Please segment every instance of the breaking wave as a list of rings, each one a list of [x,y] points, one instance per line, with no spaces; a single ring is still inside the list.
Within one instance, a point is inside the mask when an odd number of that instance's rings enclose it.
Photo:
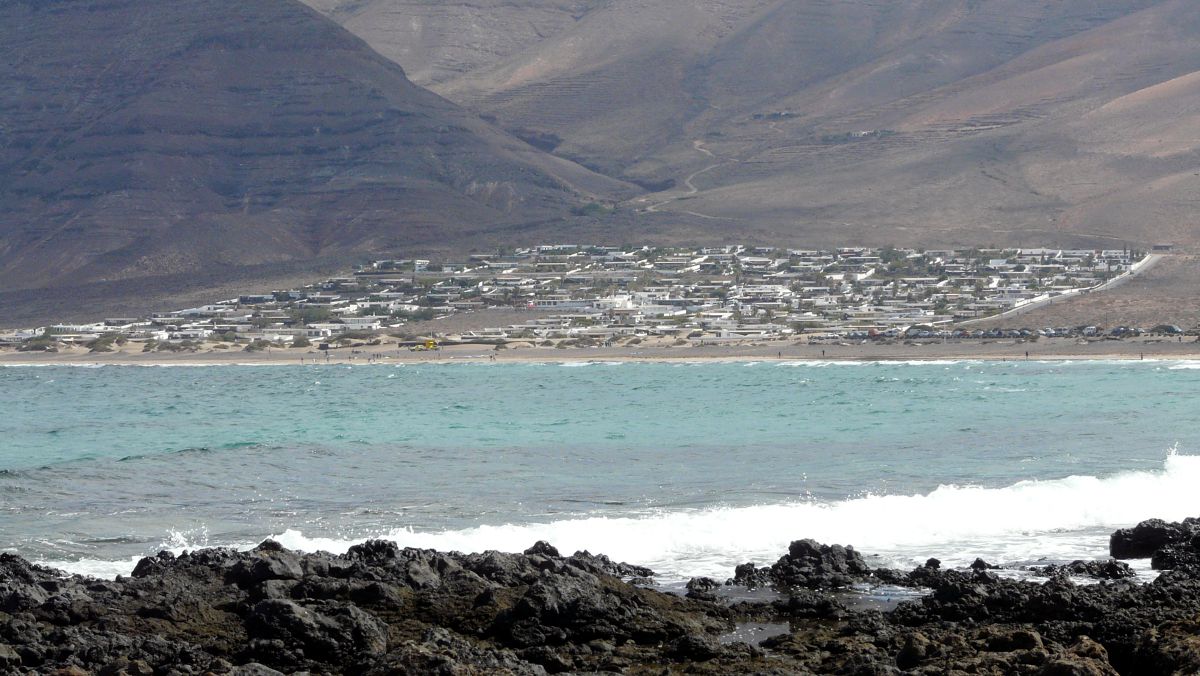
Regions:
[[[406,546],[452,551],[521,551],[539,540],[549,541],[565,553],[584,549],[656,569],[661,581],[672,582],[703,574],[723,579],[731,575],[734,566],[750,560],[763,565],[780,557],[791,540],[808,537],[827,543],[851,544],[866,554],[879,555],[876,565],[912,566],[933,555],[950,565],[967,566],[977,555],[993,562],[1015,564],[1107,556],[1108,532],[1153,517],[1177,520],[1200,513],[1200,456],[1170,454],[1161,470],[1125,472],[1106,477],[1086,476],[1024,481],[1002,488],[944,485],[924,495],[871,495],[833,502],[791,502],[755,506],[645,512],[623,516],[599,515],[527,524],[486,525],[431,533],[402,526],[373,535]],[[270,536],[292,549],[341,553],[364,538],[319,537],[291,529]],[[101,576],[129,573],[136,561],[45,562],[72,572]],[[163,545],[174,551],[219,544],[247,549],[255,543],[196,543],[177,537]]]

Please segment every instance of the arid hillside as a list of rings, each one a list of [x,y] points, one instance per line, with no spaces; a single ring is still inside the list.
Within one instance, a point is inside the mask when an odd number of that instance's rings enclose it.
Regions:
[[[13,0],[0,8],[0,316],[61,303],[92,307],[104,300],[189,295],[197,289],[263,283],[376,256],[552,241],[952,246],[1002,245],[1135,246],[1171,242],[1186,250],[1200,246],[1195,197],[1200,184],[1200,15],[1190,0],[705,0],[472,0],[265,0]]]
[[[1200,259],[1194,255],[1169,255],[1123,284],[1109,290],[1058,301],[1021,313],[977,323],[978,328],[1003,327],[1071,327],[1093,325],[1110,329],[1120,326],[1151,328],[1158,324],[1174,324],[1186,329],[1200,327]]]
[[[979,243],[1093,245],[1124,241],[1200,244],[1200,229],[1194,227],[1194,196],[1200,185],[1200,121],[1196,116],[1200,74],[1200,14],[1189,0],[712,0],[674,4],[651,0],[483,0],[469,4],[407,0],[308,0],[415,74],[417,81],[546,149],[612,176],[659,191],[625,204],[625,213],[677,213],[689,234],[732,233],[750,239],[828,244],[844,242],[944,245]]]
[[[584,203],[630,197],[638,190],[537,150],[408,80],[401,68],[334,23],[294,0],[42,0],[0,4],[0,241],[0,312],[6,299],[30,298],[16,291],[107,284],[117,295],[218,283],[257,270],[275,276],[319,263],[423,247],[464,246],[485,232],[502,238],[509,228],[559,221]]]

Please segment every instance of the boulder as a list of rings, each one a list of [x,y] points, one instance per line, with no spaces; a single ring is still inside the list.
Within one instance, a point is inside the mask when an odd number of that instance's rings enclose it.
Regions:
[[[824,545],[810,539],[804,539],[791,542],[787,555],[783,556],[771,567],[770,576],[775,587],[840,588],[870,577],[871,570],[860,555],[852,546]]]
[[[267,540],[241,558],[229,569],[228,579],[239,586],[245,588],[253,587],[269,580],[299,580],[305,577],[299,554],[285,549],[273,541]]]
[[[714,592],[722,586],[720,582],[712,578],[706,577],[695,577],[690,579],[686,585],[688,598],[694,598],[711,600],[715,598]]]
[[[1077,560],[1068,564],[1040,567],[1034,567],[1030,569],[1047,577],[1060,577],[1083,576],[1105,580],[1116,580],[1136,577],[1136,572],[1127,564],[1121,561],[1111,559],[1104,561],[1089,561]]]
[[[38,585],[25,583],[17,581],[1,581],[0,586],[0,612],[15,613],[31,610],[40,607],[50,598],[51,594]]]
[[[666,655],[673,659],[681,661],[705,661],[710,660],[721,655],[723,651],[718,641],[711,636],[689,634],[676,639],[667,646]]]
[[[754,563],[749,562],[735,566],[734,577],[727,580],[726,584],[746,587],[751,589],[759,587],[769,586],[772,582],[771,572],[771,568],[757,568]]]
[[[842,603],[828,594],[808,589],[801,588],[792,590],[785,599],[777,600],[772,603],[772,607],[783,617],[794,618],[818,618],[833,619],[842,617],[846,609]]]
[[[1190,541],[1200,525],[1195,518],[1189,518],[1181,522],[1169,523],[1159,519],[1151,519],[1141,522],[1132,528],[1120,529],[1111,534],[1109,548],[1111,557],[1119,559],[1149,558],[1159,549],[1167,545]]]
[[[1190,540],[1172,543],[1159,548],[1151,555],[1151,565],[1154,570],[1176,570],[1188,568],[1200,570],[1200,533],[1196,533]]]
[[[549,543],[545,541],[539,541],[522,553],[527,556],[540,555],[555,558],[560,558],[561,556],[558,550]]]
[[[654,571],[646,567],[620,562],[613,562],[607,555],[601,554],[594,555],[585,550],[577,552],[565,560],[567,564],[597,575],[607,575],[620,578],[650,578],[654,577]]]
[[[22,659],[18,652],[9,645],[0,643],[0,669],[14,671],[22,665]]]
[[[803,539],[791,542],[788,552],[769,568],[758,568],[752,563],[741,564],[735,568],[735,575],[726,584],[750,587],[770,586],[780,589],[808,588],[813,589],[832,589],[845,587],[871,577],[872,571],[857,551],[851,546],[821,544],[811,539]]]
[[[245,618],[245,626],[248,637],[266,642],[265,646],[274,647],[277,640],[289,648],[300,647],[306,658],[333,663],[349,664],[365,656],[379,655],[385,652],[387,645],[387,627],[372,615],[352,605],[330,602],[320,602],[307,607],[289,600],[271,599],[254,604]],[[265,650],[266,657],[272,658],[271,650]]]
[[[171,552],[163,550],[153,557],[145,557],[139,560],[131,574],[134,578],[142,578],[151,576],[164,570],[175,560],[175,556]]]

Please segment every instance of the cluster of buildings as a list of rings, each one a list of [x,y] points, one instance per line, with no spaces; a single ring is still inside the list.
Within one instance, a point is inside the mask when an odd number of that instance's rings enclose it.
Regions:
[[[1129,249],[1105,250],[1019,249],[925,250],[853,247],[825,250],[741,246],[683,248],[546,245],[531,248],[475,254],[458,261],[399,259],[377,261],[350,274],[304,287],[251,295],[143,317],[113,318],[95,324],[46,326],[0,334],[0,343],[20,343],[36,339],[86,343],[102,339],[141,340],[160,348],[202,340],[255,345],[331,344],[381,333],[423,335],[420,320],[499,307],[530,311],[514,323],[466,331],[449,338],[468,341],[569,340],[581,345],[607,343],[627,337],[658,336],[679,340],[712,342],[801,337],[810,341],[873,337],[973,335],[962,323],[1098,289],[1144,264],[1146,253]]]

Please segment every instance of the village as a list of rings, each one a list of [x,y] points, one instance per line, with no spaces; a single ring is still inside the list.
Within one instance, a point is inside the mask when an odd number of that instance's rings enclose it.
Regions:
[[[249,351],[291,347],[327,350],[387,335],[417,351],[454,343],[488,344],[500,347],[588,347],[650,340],[669,345],[716,345],[754,340],[791,340],[812,344],[843,341],[925,340],[1140,335],[1144,332],[1184,333],[1180,327],[1026,327],[1013,315],[1010,328],[980,328],[972,325],[1116,284],[1152,261],[1154,254],[1129,248],[1110,250],[1016,249],[930,250],[849,247],[828,251],[736,245],[698,248],[549,245],[473,254],[460,260],[380,259],[349,274],[299,288],[244,295],[206,305],[86,324],[59,324],[0,332],[0,347],[25,351],[55,351],[59,345],[85,346],[99,353],[127,343],[141,343],[144,352],[192,350],[200,345]],[[431,331],[432,320],[504,308],[518,321],[450,333]]]

